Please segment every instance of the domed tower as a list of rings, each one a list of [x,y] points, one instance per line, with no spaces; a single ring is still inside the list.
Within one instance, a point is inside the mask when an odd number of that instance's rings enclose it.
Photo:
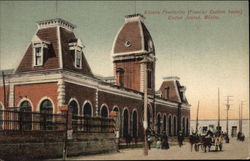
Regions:
[[[116,85],[126,88],[132,89],[134,90],[143,92],[144,86],[144,73],[147,72],[147,80],[148,92],[150,93],[154,92],[155,86],[155,50],[153,41],[151,36],[144,23],[144,16],[140,14],[135,14],[131,15],[125,16],[125,24],[121,27],[116,36],[113,44],[112,53],[113,62],[114,68],[114,72],[116,80]],[[147,63],[146,70],[143,66],[142,61],[145,57],[148,60],[152,60]]]

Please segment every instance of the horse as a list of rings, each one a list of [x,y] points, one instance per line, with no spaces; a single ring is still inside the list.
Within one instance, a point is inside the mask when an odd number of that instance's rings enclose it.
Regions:
[[[197,151],[199,150],[198,144],[200,141],[200,139],[198,135],[194,134],[193,134],[189,136],[189,140],[191,147],[191,151],[192,153],[193,145],[195,145],[195,147],[194,147],[196,152]]]
[[[210,136],[203,136],[201,137],[202,143],[203,146],[201,147],[205,149],[203,149],[205,153],[206,151],[207,153],[207,146],[208,148],[209,153],[212,145],[212,137]]]

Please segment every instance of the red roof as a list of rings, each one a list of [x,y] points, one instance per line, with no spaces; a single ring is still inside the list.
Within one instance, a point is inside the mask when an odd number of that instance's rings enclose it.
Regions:
[[[86,75],[93,76],[93,75],[84,54],[83,53],[82,62],[82,68],[80,69],[75,68],[74,63],[74,57],[70,52],[69,47],[69,43],[72,41],[77,39],[74,34],[72,30],[69,30],[60,26],[54,26],[56,27],[41,28],[36,32],[37,37],[43,41],[50,42],[48,51],[44,56],[44,64],[41,66],[33,66],[33,55],[32,44],[30,44],[21,61],[16,71],[17,72],[22,72],[37,71],[53,69],[64,69],[73,71],[81,73]],[[62,66],[60,66],[60,62],[62,62]]]
[[[117,35],[114,41],[113,48],[113,52],[114,54],[125,53],[130,53],[143,51],[147,51],[149,50],[148,46],[149,42],[149,39],[152,43],[153,49],[154,51],[154,48],[152,38],[144,23],[142,21],[142,17],[137,15],[132,17],[127,17],[126,15],[125,23],[117,34]],[[126,46],[127,43],[131,44],[129,45],[131,46]]]

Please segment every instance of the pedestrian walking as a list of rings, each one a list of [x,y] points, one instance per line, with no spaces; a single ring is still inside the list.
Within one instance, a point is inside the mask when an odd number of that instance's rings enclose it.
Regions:
[[[151,148],[152,139],[150,135],[148,135],[147,139],[148,147],[149,151]]]
[[[162,149],[169,149],[168,137],[165,131],[163,131],[162,140]]]
[[[184,137],[182,131],[180,131],[178,135],[178,140],[179,146],[180,148],[183,144]]]

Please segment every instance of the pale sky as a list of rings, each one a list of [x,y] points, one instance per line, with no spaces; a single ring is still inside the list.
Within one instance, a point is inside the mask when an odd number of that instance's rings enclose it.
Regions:
[[[153,39],[156,51],[157,62],[156,69],[156,90],[158,90],[162,82],[162,78],[166,76],[177,76],[181,78],[180,83],[186,86],[186,97],[191,105],[191,118],[195,120],[198,101],[200,101],[200,109],[199,118],[204,119],[217,119],[217,94],[218,88],[220,88],[221,100],[221,118],[226,118],[225,102],[227,95],[233,96],[231,104],[233,104],[229,113],[229,118],[238,118],[238,111],[240,102],[244,100],[244,118],[248,118],[249,114],[249,48],[248,43],[249,41],[248,2],[219,1],[209,2],[203,1],[185,2],[163,1],[156,2],[144,1],[108,1],[100,2],[96,1],[92,2],[80,1],[41,1],[37,2],[27,1],[22,2],[18,1],[14,2],[0,1],[0,69],[5,69],[14,68],[22,57],[34,34],[37,27],[35,22],[42,20],[54,18],[62,18],[78,26],[74,31],[75,35],[82,40],[85,46],[84,52],[92,70],[96,74],[100,74],[104,76],[110,76],[113,74],[112,67],[111,50],[115,35],[124,22],[124,16],[135,12],[143,14],[146,18],[144,22],[150,33]],[[200,16],[200,19],[186,20],[188,10],[192,10],[190,16]],[[169,16],[182,16],[183,19],[171,20]],[[217,19],[204,19],[206,15],[213,16],[217,16]],[[153,11],[161,14],[146,14],[146,11]],[[165,11],[177,11],[179,13],[172,14],[164,12]],[[234,13],[228,11],[240,11]],[[179,11],[185,11],[182,15]]]

